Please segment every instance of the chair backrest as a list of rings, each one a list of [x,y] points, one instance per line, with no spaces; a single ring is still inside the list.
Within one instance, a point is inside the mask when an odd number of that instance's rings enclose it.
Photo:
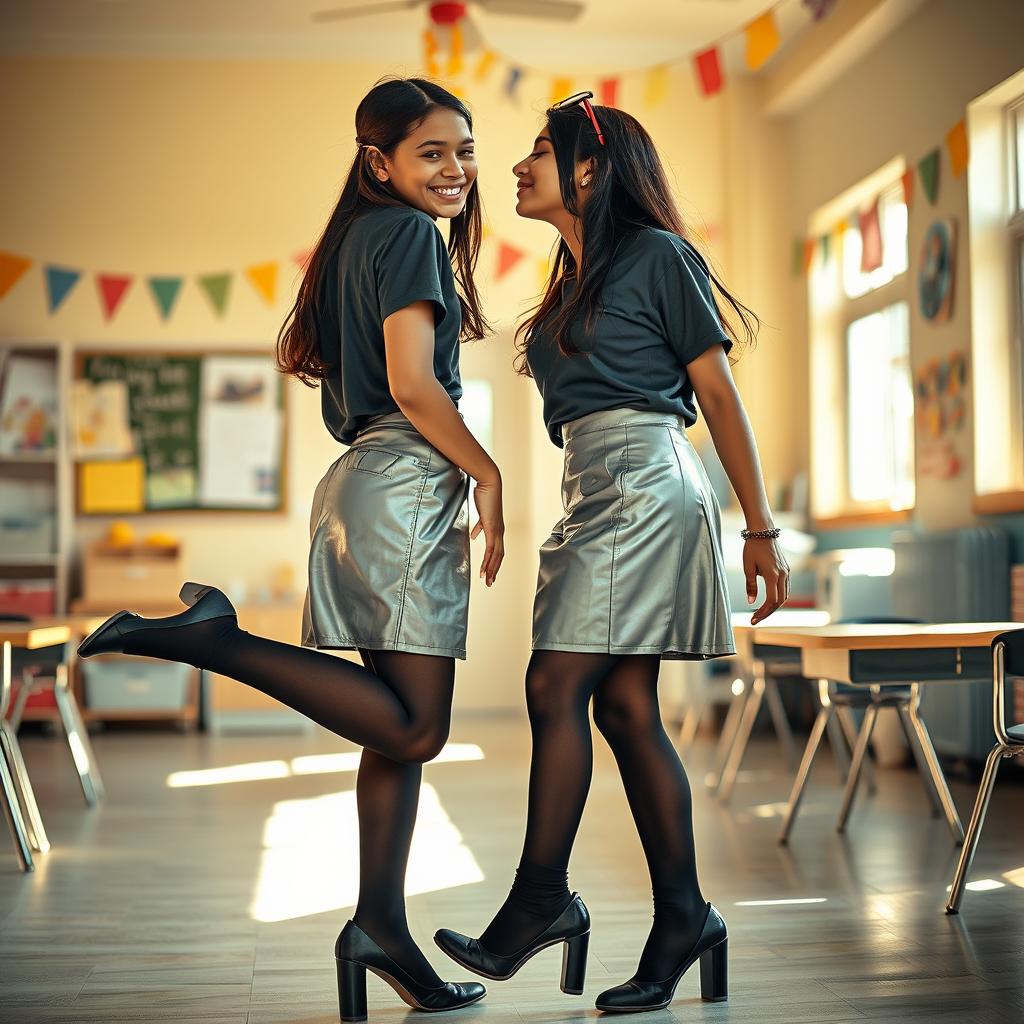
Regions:
[[[914,618],[894,616],[874,616],[870,617],[853,617],[837,620],[836,625],[844,625],[848,624],[853,625],[876,624],[882,625],[887,624],[923,624],[923,620]]]
[[[1024,624],[1020,629],[1008,631],[1000,634],[993,639],[992,644],[993,650],[998,643],[1004,644],[1003,658],[1004,670],[1007,675],[1024,676]]]

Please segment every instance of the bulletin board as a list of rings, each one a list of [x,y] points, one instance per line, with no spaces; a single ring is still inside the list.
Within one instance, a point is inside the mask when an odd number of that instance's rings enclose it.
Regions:
[[[75,464],[77,512],[81,515],[126,515],[195,511],[278,512],[286,510],[285,463],[287,420],[284,380],[267,352],[174,353],[76,352],[71,401],[72,452]]]

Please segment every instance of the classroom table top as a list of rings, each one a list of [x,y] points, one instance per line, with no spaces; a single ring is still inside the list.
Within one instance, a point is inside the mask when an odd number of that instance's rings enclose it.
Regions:
[[[994,638],[1004,632],[1024,629],[1024,622],[986,622],[919,624],[835,624],[819,626],[799,626],[767,621],[756,626],[733,624],[734,631],[751,634],[754,644],[799,648],[803,650],[846,650],[946,649],[990,646]]]
[[[9,643],[13,646],[21,649],[36,650],[66,643],[73,637],[74,631],[66,621],[53,619],[55,620],[33,620],[25,622],[4,621],[0,619],[0,643]]]

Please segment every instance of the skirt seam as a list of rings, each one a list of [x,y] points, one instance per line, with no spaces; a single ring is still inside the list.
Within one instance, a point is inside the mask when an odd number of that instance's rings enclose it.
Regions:
[[[621,472],[615,470],[620,493],[619,508],[616,514],[612,538],[607,634],[609,647],[612,637],[616,562],[616,548],[617,536],[625,504],[625,483],[624,476],[629,470],[629,455],[628,430],[624,426],[623,433],[624,457],[625,467]],[[607,456],[607,432],[604,436],[605,452]]]
[[[428,451],[427,463],[421,476],[420,486],[410,528],[403,577],[402,587],[393,642],[398,644],[401,630],[405,607],[411,561],[419,514],[433,453]]]

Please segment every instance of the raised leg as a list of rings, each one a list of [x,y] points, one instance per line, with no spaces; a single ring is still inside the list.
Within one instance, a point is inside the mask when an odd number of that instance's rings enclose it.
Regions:
[[[947,914],[958,914],[968,874],[970,870],[994,785],[1000,762],[1007,749],[998,743],[988,756],[964,843],[962,848],[945,909]]]

